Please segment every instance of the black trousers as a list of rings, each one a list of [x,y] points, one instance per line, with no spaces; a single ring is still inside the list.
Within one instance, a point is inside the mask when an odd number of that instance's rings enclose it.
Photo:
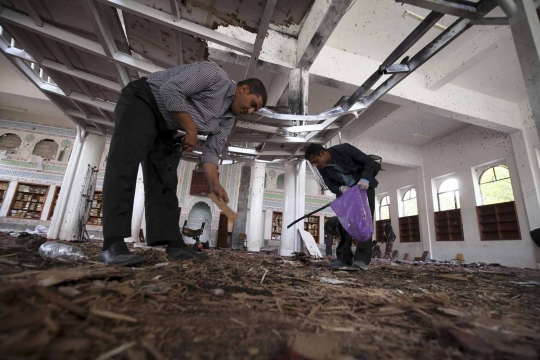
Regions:
[[[351,247],[352,245],[352,238],[340,223],[339,228],[341,240],[337,247],[336,251],[337,259],[351,265],[355,261],[363,261],[367,265],[370,263],[372,254],[372,247],[373,245],[371,240],[364,242],[357,241],[356,251],[353,255]],[[375,189],[370,187],[367,190],[368,201],[372,217],[373,219],[375,204]]]
[[[174,148],[173,131],[168,130],[145,78],[131,82],[123,90],[115,110],[115,130],[110,145],[105,174],[103,189],[103,230],[105,239],[116,237],[130,237],[133,206],[139,164],[142,163],[145,193],[146,237],[147,244],[152,246],[165,245],[173,241],[183,242],[179,226],[179,211],[176,191],[178,182],[177,169],[181,156]]]
[[[334,236],[341,236],[340,232],[339,231],[339,224],[340,224],[337,216],[336,216],[329,218],[326,222],[324,227],[325,233],[326,256],[330,256],[332,255],[332,251],[333,241]]]

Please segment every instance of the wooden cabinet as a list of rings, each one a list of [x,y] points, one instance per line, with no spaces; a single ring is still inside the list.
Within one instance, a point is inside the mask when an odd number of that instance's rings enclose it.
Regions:
[[[96,225],[101,226],[102,224],[102,218],[103,214],[102,205],[102,192],[100,191],[95,191],[90,211],[90,214],[89,219],[87,223],[89,225]]]
[[[411,216],[399,218],[399,226],[400,242],[421,242],[420,236],[420,232],[419,221],[418,215],[414,215],[416,216]]]
[[[375,229],[376,241],[379,242],[385,242],[384,228],[384,224],[388,221],[390,221],[390,219],[386,220],[382,220],[376,221]]]
[[[281,233],[282,227],[282,213],[280,212],[273,212],[272,215],[272,228],[271,239],[274,240],[280,240]]]
[[[462,222],[460,209],[455,209],[457,210],[452,210],[436,212],[434,214],[435,221],[435,225],[436,241],[464,241]]]
[[[9,217],[40,220],[43,209],[49,186],[19,183],[8,214]]]
[[[502,203],[480,206],[477,207],[477,213],[480,235],[481,240],[521,240],[521,236],[517,214],[514,201]]]
[[[304,230],[309,231],[307,232],[311,233],[314,238],[316,243],[319,243],[319,229],[320,231],[319,217],[311,216],[305,220],[304,225]]]
[[[53,197],[49,211],[49,213],[47,219],[47,220],[51,220],[54,214],[54,210],[55,210],[59,194],[60,190],[60,187],[56,187],[54,191]]]
[[[9,185],[9,182],[7,181],[0,181],[0,206],[2,205]]]

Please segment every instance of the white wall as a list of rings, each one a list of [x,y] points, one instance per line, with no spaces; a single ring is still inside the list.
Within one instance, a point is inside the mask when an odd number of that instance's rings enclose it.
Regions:
[[[398,258],[402,260],[405,253],[409,253],[409,259],[422,255],[423,250],[423,242],[430,241],[421,237],[422,242],[406,243],[401,243],[399,232],[399,210],[400,202],[398,198],[398,190],[405,187],[415,187],[418,192],[417,178],[417,174],[422,168],[410,168],[392,165],[385,165],[383,161],[383,167],[384,171],[380,171],[377,177],[379,185],[376,189],[376,198],[375,219],[379,219],[377,215],[379,208],[380,194],[388,194],[390,197],[390,214],[392,226],[396,235],[396,239],[393,246],[393,250],[398,250]],[[420,217],[420,226],[424,225],[425,218]],[[421,202],[418,200],[418,206],[421,207]],[[381,249],[384,253],[384,244]]]
[[[464,254],[466,262],[481,261],[519,267],[536,267],[537,262],[535,245],[530,238],[527,218],[524,205],[523,196],[510,135],[474,126],[469,126],[463,129],[422,147],[425,180],[427,187],[431,186],[431,179],[447,174],[454,173],[459,182],[462,220],[465,241],[451,241],[439,242],[435,240],[434,220],[433,216],[434,206],[434,195],[430,188],[426,189],[431,255],[434,259],[444,260],[455,259],[458,253]],[[509,167],[520,227],[522,240],[502,241],[480,241],[476,210],[477,206],[473,181],[472,168],[499,159]]]

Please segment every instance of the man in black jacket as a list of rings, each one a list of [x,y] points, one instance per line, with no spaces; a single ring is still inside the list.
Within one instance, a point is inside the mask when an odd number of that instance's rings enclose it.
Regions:
[[[305,159],[318,168],[320,173],[329,189],[338,197],[347,191],[353,186],[358,185],[362,190],[366,190],[372,217],[374,213],[375,201],[375,188],[379,184],[375,177],[382,166],[376,162],[372,158],[350,144],[340,144],[327,149],[317,144],[310,144],[305,153]],[[366,270],[371,260],[372,250],[372,241],[362,242],[358,241],[355,255],[351,251],[352,239],[340,223],[341,240],[336,250],[337,260],[331,263],[330,267],[354,266]]]

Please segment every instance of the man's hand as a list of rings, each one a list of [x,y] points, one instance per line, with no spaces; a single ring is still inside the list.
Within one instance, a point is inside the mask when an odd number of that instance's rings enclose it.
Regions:
[[[186,133],[186,134],[183,139],[184,149],[186,151],[193,151],[195,148],[197,144],[197,132],[193,133]]]
[[[361,179],[359,182],[359,185],[360,189],[365,190],[367,190],[369,187],[369,181],[365,179]]]
[[[219,182],[218,168],[216,164],[210,163],[203,163],[203,168],[205,176],[210,188],[210,191],[215,193],[219,199],[226,203],[230,201],[227,193],[224,189]]]
[[[188,113],[184,112],[171,112],[172,114],[186,134],[184,138],[184,151],[193,151],[197,144],[197,140],[198,130],[191,117]]]
[[[349,190],[350,190],[350,187],[346,186],[341,186],[339,189],[342,194],[343,194]]]

